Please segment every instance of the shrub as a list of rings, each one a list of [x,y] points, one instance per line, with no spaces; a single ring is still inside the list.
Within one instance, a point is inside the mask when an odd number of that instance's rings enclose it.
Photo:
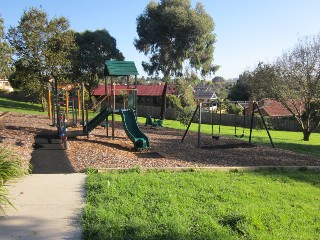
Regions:
[[[23,175],[28,173],[29,169],[29,168],[24,165],[22,160],[20,159],[18,155],[14,154],[12,151],[2,148],[0,148],[0,212],[4,212],[4,211],[3,207],[7,205],[12,205],[6,196],[7,196],[8,193],[5,187],[3,186],[5,182],[13,178],[22,176]]]
[[[183,126],[188,126],[189,123],[191,119],[194,112],[194,108],[190,107],[184,107],[186,108],[182,108],[178,110],[178,115],[177,117],[181,124],[185,125]]]

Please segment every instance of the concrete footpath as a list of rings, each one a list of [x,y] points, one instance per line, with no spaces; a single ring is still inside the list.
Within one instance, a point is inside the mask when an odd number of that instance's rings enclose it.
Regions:
[[[16,209],[9,207],[6,208],[6,216],[0,217],[0,239],[3,240],[21,239],[26,240],[47,240],[56,239],[74,240],[81,239],[81,228],[80,217],[81,211],[84,206],[84,190],[85,174],[79,173],[74,173],[70,174],[34,174],[26,176],[17,180],[8,182],[5,184],[10,193],[9,197]]]

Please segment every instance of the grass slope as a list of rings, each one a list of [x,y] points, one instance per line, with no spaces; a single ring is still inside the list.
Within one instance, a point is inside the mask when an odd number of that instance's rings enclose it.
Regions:
[[[40,104],[38,104],[27,102],[22,102],[8,99],[4,98],[0,98],[0,111],[5,112],[5,111],[22,113],[27,114],[48,114],[45,112],[43,112]]]
[[[84,210],[83,222],[84,239],[242,239],[317,239],[320,234],[320,174],[314,172],[270,171],[248,172],[153,172],[141,173],[132,170],[126,172],[102,174],[90,174],[86,181],[86,198],[87,204]]]

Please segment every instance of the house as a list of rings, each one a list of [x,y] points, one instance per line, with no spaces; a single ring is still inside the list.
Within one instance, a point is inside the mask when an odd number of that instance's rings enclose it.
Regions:
[[[161,106],[161,98],[164,86],[164,84],[155,84],[153,85],[137,85],[137,91],[138,105],[153,106]],[[202,86],[197,87],[193,87],[194,97],[196,101],[209,102],[217,99],[217,97],[213,88],[214,87]],[[105,95],[105,91],[107,92],[107,96],[111,96],[111,86],[107,84],[107,89],[105,89],[105,85],[97,85],[99,86],[92,91],[92,95],[98,98]],[[115,85],[115,95],[120,96],[122,91],[128,88],[124,83],[120,85]],[[174,84],[168,84],[167,92],[168,96],[170,94],[177,95],[176,89]],[[133,85],[129,87],[130,89],[134,89]]]
[[[13,92],[14,90],[10,84],[10,82],[6,79],[0,79],[0,90],[4,90],[9,92]]]
[[[257,102],[261,112],[263,116],[276,117],[289,117],[293,115],[288,109],[279,102],[274,99],[266,98]],[[291,109],[294,109],[294,105],[300,108],[298,112],[303,112],[304,110],[304,106],[302,102],[292,102],[292,101],[288,103],[288,104]],[[246,114],[249,114],[253,111],[250,108],[250,103],[247,109],[246,107]]]
[[[137,95],[138,105],[153,106],[160,106],[161,102],[161,98],[164,86],[163,84],[158,84],[154,85],[137,85]],[[95,90],[94,88],[92,95],[96,97],[105,96],[105,85],[99,85]],[[128,89],[127,85],[115,85],[115,94],[116,96],[120,96],[122,91],[126,89]],[[167,93],[168,94],[176,94],[176,90],[174,85],[172,84],[168,84]],[[111,96],[111,86],[107,84],[107,96]],[[129,89],[134,89],[134,86],[130,86]]]
[[[208,102],[212,101],[217,100],[217,96],[213,88],[214,87],[208,86],[200,86],[196,87],[193,87],[194,96],[196,101],[204,102]]]

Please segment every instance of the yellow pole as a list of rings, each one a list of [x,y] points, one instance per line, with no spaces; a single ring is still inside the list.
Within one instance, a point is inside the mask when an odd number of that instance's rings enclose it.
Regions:
[[[65,98],[66,102],[66,119],[68,119],[69,104],[69,95],[68,90],[65,90],[65,94],[66,100]]]
[[[51,121],[52,118],[52,112],[51,97],[51,90],[48,90],[48,116]]]
[[[77,101],[78,113],[78,117],[80,117],[81,102],[80,99],[81,101],[80,89],[78,89],[77,92]]]

